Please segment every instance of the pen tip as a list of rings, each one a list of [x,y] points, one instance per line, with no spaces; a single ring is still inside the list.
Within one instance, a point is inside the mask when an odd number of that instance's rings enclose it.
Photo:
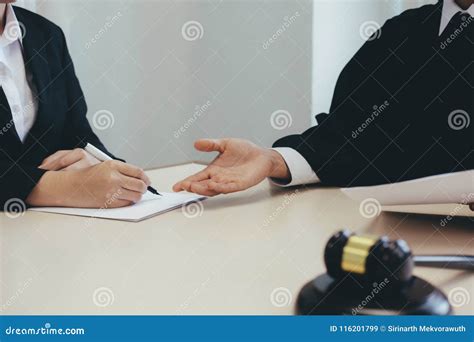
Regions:
[[[156,195],[162,196],[157,190],[150,186],[147,188],[147,190]]]

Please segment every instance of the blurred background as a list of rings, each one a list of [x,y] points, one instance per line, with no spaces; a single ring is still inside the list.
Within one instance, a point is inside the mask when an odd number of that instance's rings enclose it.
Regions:
[[[407,9],[437,1],[405,0],[331,0],[321,1],[299,0],[104,0],[23,0],[16,3],[48,18],[60,26],[66,34],[71,55],[89,107],[88,117],[95,131],[114,154],[146,169],[192,161],[206,161],[212,157],[193,151],[193,140],[204,137],[241,137],[269,147],[277,138],[302,131],[315,124],[314,114],[328,111],[338,74],[364,41],[389,19]]]

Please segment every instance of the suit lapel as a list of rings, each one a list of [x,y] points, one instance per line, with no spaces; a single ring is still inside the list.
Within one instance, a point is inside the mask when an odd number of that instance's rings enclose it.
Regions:
[[[18,152],[21,148],[21,141],[17,133],[8,102],[2,87],[0,87],[0,148],[13,152],[14,151]]]
[[[49,45],[53,43],[53,37],[48,35],[40,28],[36,27],[34,22],[30,20],[30,16],[24,15],[22,11],[15,8],[15,13],[21,25],[23,39],[22,40],[23,55],[26,71],[32,88],[38,103],[38,110],[35,122],[25,140],[24,145],[26,146],[34,142],[48,130],[49,130],[54,123],[54,111],[48,110],[50,99],[50,94],[49,89],[51,82],[50,68],[48,64],[48,59],[47,52],[50,51]]]
[[[24,25],[20,25],[23,37],[22,41],[24,61],[26,71],[32,78],[32,82],[35,87],[36,95],[40,103],[45,103],[48,99],[47,87],[51,80],[46,52],[50,43],[52,42],[53,37],[48,37],[39,29],[34,27],[34,24],[29,21],[20,11],[16,11],[17,18]]]

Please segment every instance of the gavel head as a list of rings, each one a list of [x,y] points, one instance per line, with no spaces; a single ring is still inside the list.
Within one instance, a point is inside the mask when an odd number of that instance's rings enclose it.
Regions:
[[[403,240],[389,240],[386,236],[380,237],[356,235],[346,230],[343,230],[333,235],[329,240],[326,245],[324,256],[328,274],[335,279],[341,279],[350,275],[362,282],[369,283],[379,283],[383,281],[387,278],[393,285],[402,285],[407,283],[411,278],[414,265],[413,256],[407,243]]]

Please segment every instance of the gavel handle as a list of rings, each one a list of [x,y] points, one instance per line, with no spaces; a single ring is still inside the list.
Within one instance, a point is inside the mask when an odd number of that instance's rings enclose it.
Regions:
[[[474,271],[474,255],[418,255],[414,257],[414,261],[416,266],[427,267],[431,267],[452,269]]]

